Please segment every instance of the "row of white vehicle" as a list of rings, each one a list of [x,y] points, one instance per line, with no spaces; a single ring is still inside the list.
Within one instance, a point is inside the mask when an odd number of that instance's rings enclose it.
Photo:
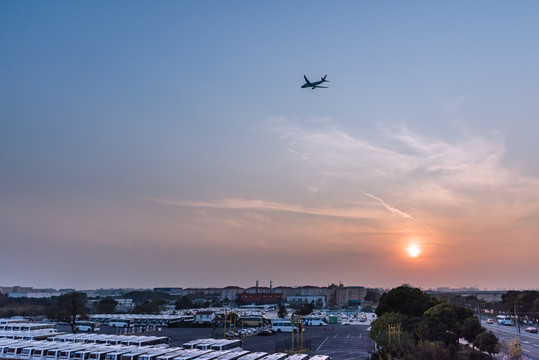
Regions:
[[[97,344],[118,345],[125,345],[146,346],[164,344],[169,344],[170,338],[162,336],[141,336],[115,335],[91,333],[92,334],[84,333],[78,333],[76,334],[61,334],[48,337],[47,340],[51,342],[56,342]]]
[[[234,340],[201,339],[194,342],[187,343],[182,347],[169,347],[165,345],[155,346],[135,346],[65,343],[41,341],[32,341],[10,340],[0,340],[0,359],[54,360],[189,360],[193,359],[202,360],[330,360],[329,356],[319,355],[310,357],[305,354],[288,355],[283,353],[270,354],[263,352],[252,352],[245,350],[238,346],[225,348],[233,345]]]

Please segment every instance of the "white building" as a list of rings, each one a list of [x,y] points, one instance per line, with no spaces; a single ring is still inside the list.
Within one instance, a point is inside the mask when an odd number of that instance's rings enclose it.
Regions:
[[[198,311],[195,316],[195,322],[198,323],[212,323],[215,318],[215,313],[211,311]]]

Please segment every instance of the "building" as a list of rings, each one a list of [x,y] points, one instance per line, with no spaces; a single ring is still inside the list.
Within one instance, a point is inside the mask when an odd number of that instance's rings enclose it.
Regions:
[[[220,289],[220,298],[222,299],[235,300],[237,297],[237,295],[245,291],[245,289],[237,286],[227,286],[227,287]]]
[[[256,293],[271,293],[272,291],[272,289],[268,287],[256,286],[252,287],[249,287],[244,290],[244,292],[253,294]]]
[[[33,287],[12,286],[11,286],[9,287],[0,287],[0,293],[4,294],[15,293],[24,293],[37,291],[39,290],[34,290]]]
[[[182,294],[184,296],[188,295],[192,295],[201,296],[201,295],[208,296],[218,296],[220,295],[220,291],[221,289],[211,287],[213,288],[187,288],[183,289]]]
[[[58,292],[10,292],[7,297],[14,298],[49,298],[62,295],[63,293],[56,291]]]
[[[214,312],[212,311],[198,311],[195,316],[195,322],[198,323],[212,323],[216,316]]]
[[[297,296],[321,296],[325,297],[327,293],[327,287],[309,286],[302,286],[296,288]]]
[[[325,295],[302,295],[304,296],[298,295],[300,296],[287,296],[286,299],[287,303],[292,304],[312,304],[316,307],[325,307],[326,305],[326,300]]]
[[[298,295],[298,294],[295,287],[287,286],[281,286],[273,288],[272,292],[277,293],[282,293],[285,298],[289,296],[293,296]]]
[[[184,288],[178,287],[158,287],[153,289],[154,292],[159,292],[164,293],[175,296],[178,295],[182,295],[183,289]]]
[[[357,304],[358,305],[363,301],[367,291],[363,286],[344,286],[342,283],[338,286],[333,284],[333,285],[328,286],[327,295],[328,306],[335,306],[340,307]]]
[[[237,295],[238,300],[244,303],[267,304],[271,304],[280,303],[284,301],[284,297],[282,293],[268,293],[264,292],[258,293],[251,293],[245,292]]]

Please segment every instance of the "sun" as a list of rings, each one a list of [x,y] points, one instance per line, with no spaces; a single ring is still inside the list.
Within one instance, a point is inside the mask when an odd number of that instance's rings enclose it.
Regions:
[[[410,245],[408,248],[408,254],[412,257],[417,257],[420,253],[421,252],[418,246],[416,245]]]

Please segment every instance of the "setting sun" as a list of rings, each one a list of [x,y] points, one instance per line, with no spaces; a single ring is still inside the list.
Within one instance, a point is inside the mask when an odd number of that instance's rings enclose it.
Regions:
[[[420,253],[420,249],[415,245],[410,245],[408,248],[408,254],[412,257],[417,257]]]

